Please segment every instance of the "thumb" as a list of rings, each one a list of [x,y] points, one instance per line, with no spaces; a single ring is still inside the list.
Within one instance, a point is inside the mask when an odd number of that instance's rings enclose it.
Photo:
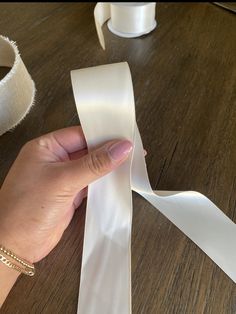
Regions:
[[[73,161],[69,161],[64,164],[64,171],[67,173],[71,187],[77,190],[85,187],[94,181],[105,175],[113,170],[125,161],[128,157],[133,147],[132,143],[127,140],[117,140],[115,141],[110,141],[106,143],[102,146],[90,152],[82,157],[78,159]]]

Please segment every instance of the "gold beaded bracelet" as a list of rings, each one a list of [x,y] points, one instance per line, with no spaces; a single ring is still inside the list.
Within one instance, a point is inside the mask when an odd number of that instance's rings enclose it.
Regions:
[[[34,265],[21,258],[15,254],[11,251],[6,249],[6,248],[1,245],[0,246],[0,262],[1,262],[8,267],[13,269],[21,273],[25,274],[29,276],[33,276],[35,273],[35,269]],[[20,266],[17,265],[9,260],[8,257],[9,257],[20,264]]]

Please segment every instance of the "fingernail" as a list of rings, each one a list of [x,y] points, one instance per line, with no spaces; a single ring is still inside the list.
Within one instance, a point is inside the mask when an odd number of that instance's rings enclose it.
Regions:
[[[110,146],[108,149],[110,155],[113,160],[117,161],[121,160],[127,156],[131,151],[133,147],[132,143],[131,142],[127,140],[123,140],[123,141],[118,142]]]

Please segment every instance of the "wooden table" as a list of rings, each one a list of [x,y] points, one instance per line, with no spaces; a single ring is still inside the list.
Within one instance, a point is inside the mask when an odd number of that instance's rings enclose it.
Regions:
[[[0,27],[1,33],[16,41],[23,59],[37,86],[36,103],[28,116],[15,130],[0,137],[0,183],[2,181],[20,148],[25,142],[46,132],[79,123],[75,107],[70,80],[70,70],[114,62],[128,61],[132,73],[136,102],[137,119],[148,155],[146,159],[153,188],[160,190],[196,190],[203,193],[211,199],[232,219],[236,222],[236,119],[236,42],[235,38],[236,18],[234,14],[208,3],[157,3],[158,28],[146,37],[135,39],[122,39],[112,34],[104,27],[107,48],[105,52],[99,46],[93,19],[94,4],[44,3],[5,4],[0,3]],[[134,211],[132,245],[133,314],[186,313],[236,313],[236,286],[205,254],[154,208],[138,195],[134,195]],[[37,275],[31,279],[22,276],[11,292],[1,312],[5,314],[26,313],[76,313],[82,249],[85,213],[85,202],[74,218],[60,243],[52,253],[37,265]]]

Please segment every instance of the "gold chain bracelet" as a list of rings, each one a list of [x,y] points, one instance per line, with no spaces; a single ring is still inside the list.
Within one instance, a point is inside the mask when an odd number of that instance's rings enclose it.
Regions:
[[[34,265],[21,258],[12,252],[13,251],[8,250],[2,246],[0,244],[0,262],[1,262],[8,267],[13,269],[17,271],[25,274],[29,276],[33,276],[35,273],[35,269]],[[20,264],[22,266],[19,266],[9,260],[7,257],[9,257]],[[2,255],[1,253],[2,251]]]

